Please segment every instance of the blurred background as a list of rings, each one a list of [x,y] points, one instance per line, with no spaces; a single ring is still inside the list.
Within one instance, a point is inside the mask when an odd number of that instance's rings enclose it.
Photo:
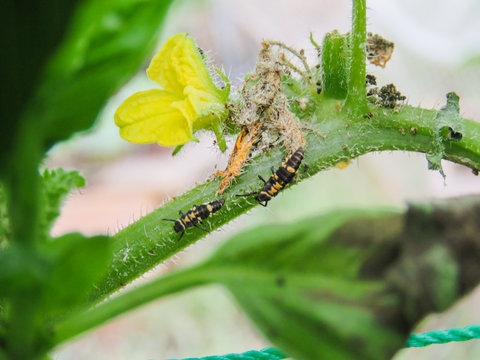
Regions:
[[[75,230],[87,234],[114,233],[169,199],[202,182],[215,171],[226,166],[229,151],[223,155],[213,143],[213,134],[199,134],[200,143],[188,143],[176,157],[171,156],[172,149],[151,145],[130,144],[120,138],[113,122],[113,114],[122,101],[135,92],[157,87],[145,76],[150,57],[136,75],[109,101],[93,129],[53,148],[44,164],[48,168],[78,169],[87,180],[88,186],[69,196],[53,231],[55,236]],[[406,97],[409,105],[438,109],[445,104],[445,94],[451,90],[460,95],[461,115],[480,122],[480,2],[475,0],[432,0],[420,1],[368,0],[368,30],[395,42],[394,55],[385,69],[368,65],[367,72],[375,75],[380,86],[393,82]],[[468,194],[480,193],[480,178],[473,175],[470,170],[447,162],[443,163],[446,180],[437,172],[427,170],[427,162],[423,154],[391,152],[370,154],[356,159],[345,170],[333,169],[320,173],[291,190],[283,192],[268,207],[254,210],[209,236],[146,275],[130,286],[202,259],[232,234],[260,223],[288,221],[339,208],[384,206],[404,207],[406,202]],[[53,355],[53,359],[157,359],[195,357],[245,351],[270,346],[255,329],[228,293],[220,287],[209,286],[157,301],[139,309],[61,347]],[[171,9],[157,46],[157,51],[172,34],[188,31],[216,66],[224,68],[235,86],[246,72],[253,70],[262,38],[276,39],[298,48],[303,48],[312,63],[317,59],[308,38],[311,31],[315,40],[320,43],[325,33],[337,28],[342,33],[349,31],[351,18],[350,0],[262,0],[176,0]],[[480,324],[480,288],[445,314],[431,316],[420,325],[418,332]],[[400,351],[394,360],[421,359],[479,359],[480,341],[466,342]]]

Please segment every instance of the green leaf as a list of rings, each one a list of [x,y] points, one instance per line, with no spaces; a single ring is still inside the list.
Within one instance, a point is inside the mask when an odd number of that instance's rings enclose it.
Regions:
[[[65,139],[75,132],[87,129],[92,125],[99,111],[111,95],[136,72],[152,48],[159,30],[171,1],[143,0],[125,0],[121,1],[101,0],[85,1],[78,10],[64,42],[49,64],[30,113],[30,117],[43,124],[45,142],[46,147]]]
[[[462,139],[465,128],[459,113],[459,98],[457,94],[453,92],[447,93],[447,104],[439,110],[434,120],[435,121],[434,136],[434,151],[426,155],[428,162],[428,168],[431,170],[438,170],[445,179],[445,176],[441,164],[441,159],[444,158],[445,152],[445,147],[448,142],[458,142]]]
[[[4,248],[7,244],[7,242],[10,237],[11,233],[8,213],[7,204],[7,196],[4,185],[0,181],[0,249]]]
[[[75,188],[79,188],[85,186],[85,181],[78,171],[67,171],[60,168],[55,170],[50,170],[46,169],[43,173],[42,177],[43,183],[43,202],[44,206],[43,210],[44,212],[41,226],[44,233],[48,233],[53,223],[60,213],[60,208],[66,195]]]
[[[447,104],[441,108],[437,115],[435,119],[438,129],[442,134],[445,140],[452,141],[457,141],[461,140],[462,135],[460,134],[464,131],[464,127],[461,122],[461,118],[459,112],[459,96],[453,92],[449,92],[446,97],[447,97]]]
[[[43,286],[40,304],[40,313],[55,315],[66,311],[70,311],[74,310],[76,306],[85,303],[88,293],[93,289],[94,283],[102,277],[110,261],[111,256],[109,239],[105,236],[84,237],[83,235],[76,233],[71,233],[54,239],[49,243],[44,245],[44,250],[47,257],[51,259],[51,265],[48,278]]]
[[[223,101],[227,101],[229,97],[231,88],[231,84],[229,79],[226,74],[221,70],[223,69],[215,68],[214,69],[215,73],[219,76],[224,83],[224,86],[222,90],[221,89],[222,97]]]
[[[172,153],[172,156],[174,156],[178,154],[182,148],[183,148],[184,144],[180,145],[179,145],[175,147]]]
[[[337,99],[345,99],[347,95],[348,85],[348,59],[350,51],[348,47],[349,45],[349,34],[341,34],[336,30],[325,35],[322,48],[322,82],[323,88],[322,92],[325,96]]]
[[[7,357],[3,349],[1,347],[0,349],[0,360],[7,360]],[[2,338],[0,338],[0,341],[3,342],[4,342]]]
[[[216,137],[216,141],[219,148],[224,153],[227,149],[226,141],[225,140],[224,127],[220,120],[214,120],[211,127]]]
[[[387,359],[403,345],[405,335],[395,329],[395,325],[381,319],[398,300],[387,291],[386,282],[367,279],[364,273],[367,260],[384,245],[366,239],[355,244],[353,240],[332,236],[332,232],[350,218],[357,217],[365,219],[394,214],[381,211],[366,213],[351,211],[331,214],[289,225],[264,226],[238,235],[225,244],[202,269],[209,270],[212,280],[224,284],[231,292],[268,339],[295,359],[360,359]]]

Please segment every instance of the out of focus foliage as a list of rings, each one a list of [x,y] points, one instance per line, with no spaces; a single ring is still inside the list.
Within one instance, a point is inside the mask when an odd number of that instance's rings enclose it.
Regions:
[[[51,347],[51,328],[56,321],[67,317],[87,305],[88,294],[104,272],[111,258],[110,241],[105,235],[88,238],[80,234],[67,234],[55,240],[50,237],[49,231],[59,212],[64,197],[71,189],[83,186],[86,181],[76,172],[69,172],[59,169],[52,171],[46,169],[41,177],[38,169],[46,151],[57,142],[67,139],[74,133],[91,127],[107,100],[137,71],[154,44],[171,1],[135,0],[32,1],[7,1],[2,7],[0,26],[2,31],[0,66],[2,74],[1,88],[0,175],[0,285],[0,359],[32,359],[41,357]]]

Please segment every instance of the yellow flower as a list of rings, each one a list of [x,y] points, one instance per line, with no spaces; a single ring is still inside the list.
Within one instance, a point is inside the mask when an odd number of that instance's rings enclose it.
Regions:
[[[224,105],[229,95],[229,85],[223,91],[217,88],[212,79],[203,57],[192,39],[183,33],[172,36],[153,59],[147,71],[148,77],[162,87],[162,90],[156,89],[138,92],[127,98],[117,110],[114,116],[115,123],[120,129],[120,136],[125,140],[136,143],[150,143],[155,142],[163,146],[177,146],[196,139],[193,134],[196,130],[205,129],[213,130],[217,137],[217,141],[222,149],[225,143],[223,136],[223,120],[228,115]]]

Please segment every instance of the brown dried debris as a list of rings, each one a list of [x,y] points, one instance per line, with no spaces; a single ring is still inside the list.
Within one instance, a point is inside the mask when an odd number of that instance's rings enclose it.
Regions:
[[[393,53],[394,47],[394,43],[387,40],[377,34],[373,35],[370,31],[367,35],[367,59],[373,64],[377,66],[385,67],[387,62],[389,61]]]
[[[217,174],[224,177],[216,195],[222,194],[235,177],[239,175],[244,164],[250,156],[255,144],[259,144],[263,148],[269,148],[281,138],[287,151],[286,157],[290,156],[299,148],[305,148],[306,142],[299,119],[289,109],[289,102],[282,90],[282,77],[288,74],[292,70],[300,74],[307,82],[311,81],[310,71],[303,54],[298,52],[279,42],[263,42],[259,54],[255,72],[246,79],[241,90],[241,96],[238,113],[235,119],[236,124],[242,129],[237,138],[234,150],[231,155],[227,169]],[[305,72],[294,66],[291,62],[287,60],[284,53],[274,50],[273,46],[278,46],[300,58],[305,68]]]

